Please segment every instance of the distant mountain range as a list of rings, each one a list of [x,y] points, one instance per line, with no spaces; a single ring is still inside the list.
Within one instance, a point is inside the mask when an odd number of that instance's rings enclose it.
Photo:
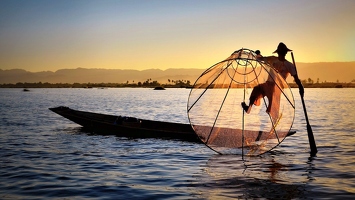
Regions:
[[[39,82],[58,83],[127,83],[125,82],[134,83],[143,82],[149,79],[163,83],[168,83],[168,80],[190,80],[193,84],[205,69],[169,69],[165,70],[155,69],[143,70],[105,69],[96,69],[78,68],[76,69],[63,69],[55,71],[30,72],[22,69],[0,70],[0,84],[24,82],[31,83]],[[297,69],[301,80],[307,79],[311,79],[315,82],[319,81],[320,83],[325,82],[349,82],[355,79],[355,62],[334,62],[328,63],[324,62],[322,63],[297,63]]]

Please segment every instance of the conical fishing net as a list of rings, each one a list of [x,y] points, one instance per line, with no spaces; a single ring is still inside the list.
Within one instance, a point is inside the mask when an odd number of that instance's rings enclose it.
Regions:
[[[289,86],[280,74],[279,74],[265,62],[257,60],[255,52],[247,49],[240,49],[224,60],[207,69],[196,81],[190,93],[187,107],[189,120],[194,130],[203,143],[218,153],[225,154],[259,155],[272,149],[281,143],[289,133],[293,123],[295,106],[293,96]],[[250,95],[259,97],[258,100],[252,102],[253,105],[248,114],[240,104],[244,102],[249,105]]]

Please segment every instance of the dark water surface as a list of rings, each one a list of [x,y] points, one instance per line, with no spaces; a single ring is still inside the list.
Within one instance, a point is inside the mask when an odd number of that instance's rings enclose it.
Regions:
[[[272,151],[257,157],[248,157],[243,161],[240,156],[226,155],[218,155],[203,145],[181,141],[152,139],[130,139],[111,136],[94,135],[83,130],[77,125],[52,112],[48,108],[62,105],[80,110],[166,121],[188,123],[186,108],[189,90],[185,89],[171,89],[160,91],[139,88],[111,89],[97,89],[33,89],[29,92],[24,92],[20,89],[0,89],[0,199],[226,199],[233,198],[250,199],[254,198],[273,199],[355,199],[355,141],[354,136],[355,122],[355,110],[353,106],[355,95],[355,89],[306,89],[305,94],[307,109],[319,152],[316,157],[310,157],[306,126],[303,112],[297,90],[293,91],[296,98],[296,116],[293,128],[298,133],[286,139],[283,143]]]

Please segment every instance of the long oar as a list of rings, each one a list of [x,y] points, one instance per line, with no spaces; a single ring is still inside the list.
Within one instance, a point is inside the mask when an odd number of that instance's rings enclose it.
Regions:
[[[309,121],[308,117],[304,100],[303,96],[301,94],[301,99],[305,116],[306,121],[307,125],[307,129],[309,142],[311,150],[311,156],[315,156],[317,152],[317,149],[315,141],[313,134],[313,132],[310,124]],[[293,54],[293,52],[291,52],[292,60],[295,67],[297,73],[297,70]]]

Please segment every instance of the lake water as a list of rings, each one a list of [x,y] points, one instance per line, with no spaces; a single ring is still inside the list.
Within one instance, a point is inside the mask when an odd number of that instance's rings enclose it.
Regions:
[[[296,115],[293,128],[297,133],[291,137],[286,138],[282,144],[270,152],[256,157],[248,157],[243,160],[239,155],[218,155],[202,144],[171,140],[149,139],[130,139],[113,136],[93,135],[84,131],[79,126],[52,112],[48,108],[62,105],[80,110],[166,121],[188,123],[186,108],[187,101],[190,89],[168,89],[160,92],[145,88],[94,89],[33,89],[29,92],[24,92],[20,89],[0,89],[0,199],[230,199],[234,198],[249,199],[255,198],[274,199],[355,199],[355,140],[353,136],[355,127],[355,111],[354,107],[355,89],[305,89],[305,99],[310,122],[312,126],[318,149],[317,157],[310,157],[307,133],[303,110],[297,90],[294,90],[296,105]]]

